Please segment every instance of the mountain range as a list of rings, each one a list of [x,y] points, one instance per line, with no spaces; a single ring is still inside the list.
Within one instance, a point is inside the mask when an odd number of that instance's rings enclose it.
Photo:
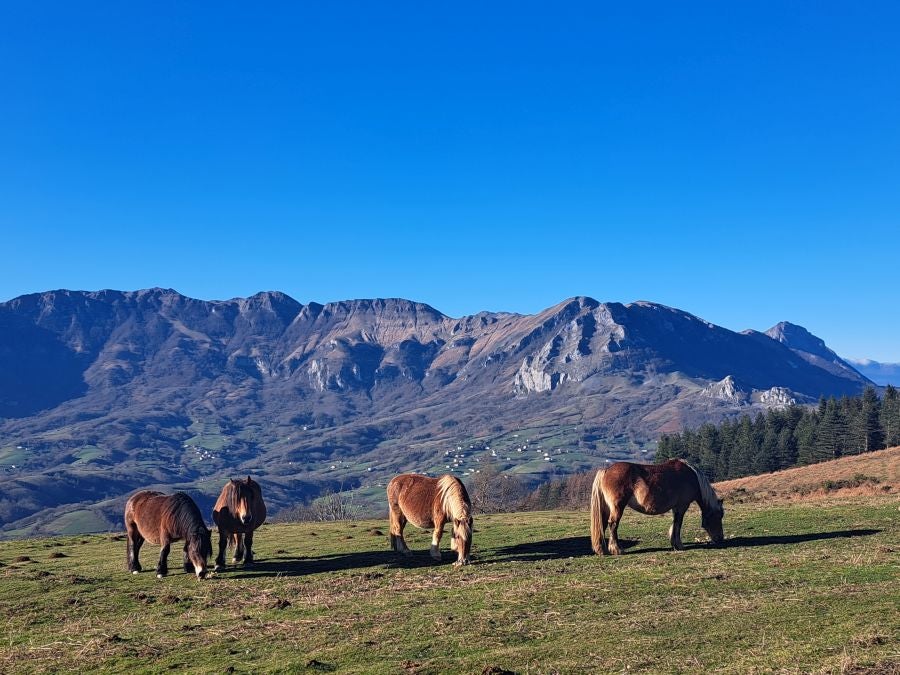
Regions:
[[[532,316],[500,312],[452,318],[425,304],[397,298],[302,304],[278,291],[220,302],[191,299],[168,288],[129,292],[61,290],[18,297],[0,305],[0,533],[4,536],[117,528],[124,496],[140,486],[191,489],[205,507],[227,477],[251,473],[262,481],[276,511],[329,490],[352,490],[362,507],[380,502],[386,480],[398,471],[453,472],[472,477],[488,465],[533,481],[554,474],[586,469],[610,458],[647,457],[660,433],[768,407],[812,402],[822,395],[856,394],[871,382],[802,327],[784,322],[766,331],[733,332],[677,309],[646,301],[623,304],[576,296]]]

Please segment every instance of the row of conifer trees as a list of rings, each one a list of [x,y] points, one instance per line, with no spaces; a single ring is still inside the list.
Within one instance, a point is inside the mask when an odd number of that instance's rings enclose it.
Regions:
[[[896,388],[888,386],[880,399],[873,387],[867,387],[859,397],[821,398],[817,407],[793,406],[726,421],[718,425],[705,424],[696,429],[662,436],[658,442],[656,461],[677,457],[686,459],[702,470],[712,480],[722,480],[767,472],[900,445],[900,397]]]

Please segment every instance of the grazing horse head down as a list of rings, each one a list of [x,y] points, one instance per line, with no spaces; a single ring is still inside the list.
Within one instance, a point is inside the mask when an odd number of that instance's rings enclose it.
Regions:
[[[194,573],[201,579],[207,576],[207,561],[212,552],[211,533],[205,524],[197,506],[190,496],[181,492],[166,496],[159,492],[144,490],[133,495],[126,503],[124,517],[127,536],[126,557],[127,569],[136,574],[140,572],[139,551],[145,540],[161,546],[159,561],[157,567],[157,576],[163,578],[168,572],[168,556],[172,542],[185,540],[183,561],[185,571]]]
[[[450,475],[444,475],[438,481],[438,488],[442,509],[445,515],[452,519],[452,530],[451,549],[457,552],[459,561],[464,565],[470,562],[473,521],[469,499],[462,482]]]
[[[718,497],[705,475],[686,461],[680,460],[695,473],[699,485],[700,495],[698,500],[701,510],[701,526],[708,533],[713,544],[721,546],[724,542],[724,533],[723,528],[724,508],[722,500]]]
[[[719,545],[724,542],[723,522],[724,506],[703,473],[683,460],[675,459],[657,465],[617,462],[597,472],[591,489],[591,531],[592,547],[597,554],[620,554],[617,529],[626,506],[647,515],[658,515],[672,510],[673,520],[669,535],[672,548],[682,550],[681,529],[684,515],[691,503],[696,502],[700,507],[702,514],[702,527],[707,531],[713,544]],[[609,545],[604,536],[608,526],[610,532]]]
[[[452,529],[451,547],[457,554],[455,565],[467,565],[470,561],[473,525],[471,503],[464,484],[456,477],[449,474],[434,478],[418,474],[403,474],[393,478],[388,484],[387,493],[389,508],[391,545],[394,550],[407,555],[411,554],[403,536],[403,530],[408,520],[419,528],[433,528],[431,556],[437,560],[441,559],[439,547],[445,524],[450,521]]]

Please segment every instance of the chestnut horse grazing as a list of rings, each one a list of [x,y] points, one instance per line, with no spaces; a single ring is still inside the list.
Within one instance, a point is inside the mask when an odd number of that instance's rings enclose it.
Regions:
[[[452,520],[452,532],[451,549],[457,552],[456,566],[469,564],[473,521],[471,513],[471,503],[464,484],[457,478],[449,474],[436,478],[415,474],[402,474],[392,479],[387,486],[390,524],[390,537],[392,549],[405,555],[412,555],[403,537],[403,530],[408,520],[421,529],[434,527],[430,555],[437,560],[441,559],[439,547],[445,523]]]
[[[166,496],[159,492],[143,490],[130,497],[125,506],[124,516],[127,542],[127,569],[135,574],[142,570],[139,560],[139,551],[145,540],[161,546],[156,577],[161,578],[168,573],[167,560],[171,544],[179,540],[185,540],[183,557],[184,569],[187,573],[193,572],[201,579],[207,577],[207,560],[212,551],[210,530],[206,527],[199,509],[191,497],[181,492]]]
[[[704,475],[684,460],[673,459],[658,465],[618,462],[598,471],[593,482],[591,493],[591,536],[593,550],[599,555],[610,553],[617,555],[621,553],[617,535],[617,529],[626,505],[643,514],[658,515],[673,510],[673,522],[668,533],[672,547],[682,551],[681,530],[684,515],[692,502],[697,502],[702,512],[702,526],[710,536],[714,544],[721,544],[724,539],[722,524],[724,513],[722,502]],[[608,548],[603,534],[609,525],[610,537]]]
[[[248,476],[246,481],[231,479],[223,488],[213,510],[213,518],[219,530],[219,549],[215,564],[216,572],[225,568],[225,551],[230,541],[235,550],[232,562],[237,563],[243,561],[246,566],[253,562],[252,548],[254,531],[264,523],[267,513],[260,486]]]

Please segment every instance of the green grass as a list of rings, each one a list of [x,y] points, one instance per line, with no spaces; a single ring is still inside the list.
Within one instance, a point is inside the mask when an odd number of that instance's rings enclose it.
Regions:
[[[77,458],[74,464],[79,465],[88,464],[93,460],[105,457],[107,453],[102,449],[93,445],[86,445],[74,452],[72,456]]]
[[[28,450],[18,448],[15,446],[7,446],[0,449],[0,466],[13,465],[23,465],[28,458],[29,454]]]
[[[246,570],[234,567],[204,582],[178,571],[180,549],[174,548],[169,566],[178,572],[161,581],[154,578],[155,547],[144,547],[144,574],[133,576],[124,571],[124,542],[107,536],[80,536],[0,543],[1,614],[0,671],[95,670],[113,671],[186,669],[192,672],[253,672],[480,673],[492,666],[523,673],[582,672],[839,672],[855,668],[899,666],[898,503],[884,500],[876,504],[800,505],[766,509],[744,505],[731,508],[725,520],[731,545],[720,550],[697,546],[677,554],[666,549],[667,520],[627,512],[619,534],[631,543],[625,556],[598,558],[588,550],[586,514],[562,512],[477,516],[473,565],[463,568],[433,564],[427,555],[430,533],[407,528],[414,557],[400,560],[388,551],[385,521],[263,526],[257,537],[258,565]],[[691,542],[701,535],[696,511],[686,518],[684,541]]]

